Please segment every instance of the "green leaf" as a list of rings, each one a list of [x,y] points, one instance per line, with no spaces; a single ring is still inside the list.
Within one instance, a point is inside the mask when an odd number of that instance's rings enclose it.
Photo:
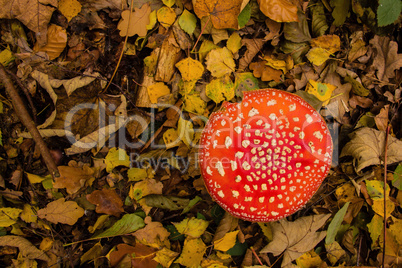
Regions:
[[[200,201],[202,200],[202,198],[198,196],[197,195],[194,199],[190,200],[190,202],[188,204],[183,210],[181,214],[185,214],[186,213],[194,206]]]
[[[259,89],[258,79],[254,77],[254,75],[250,72],[245,72],[243,73],[235,73],[235,83],[234,87],[236,96],[241,97],[243,97],[243,91],[248,91],[252,90]]]
[[[402,164],[399,164],[395,170],[393,176],[394,180],[392,181],[392,185],[397,188],[399,189],[397,190],[402,190]]]
[[[123,235],[134,232],[139,229],[143,228],[145,225],[143,219],[135,214],[126,214],[111,227],[100,234],[92,237],[91,239],[96,239],[109,237]]]
[[[329,27],[327,23],[326,16],[325,17],[324,7],[322,3],[321,2],[317,2],[310,7],[310,9],[312,13],[312,32],[315,37],[324,35],[326,31]]]
[[[238,24],[240,28],[244,27],[250,19],[251,17],[251,7],[249,3],[248,3],[241,12],[238,17]]]
[[[197,20],[194,14],[193,14],[185,9],[181,15],[178,21],[180,26],[184,31],[190,35],[193,34],[194,31],[196,27]]]
[[[325,241],[325,242],[327,245],[331,244],[335,241],[335,237],[342,223],[344,217],[347,211],[348,205],[349,207],[350,202],[347,202],[335,215],[328,227],[327,234]]]
[[[400,0],[379,0],[379,5],[377,11],[377,19],[379,27],[384,26],[391,24],[397,20],[401,12],[402,8],[402,1]]]
[[[177,197],[173,196],[167,196],[152,194],[145,197],[144,196],[147,206],[171,210],[177,210],[184,209],[189,204],[189,200],[187,199]]]
[[[350,7],[350,0],[331,0],[331,5],[334,9],[333,8],[332,16],[335,20],[333,23],[333,25],[337,26],[341,26],[345,21],[348,15]]]

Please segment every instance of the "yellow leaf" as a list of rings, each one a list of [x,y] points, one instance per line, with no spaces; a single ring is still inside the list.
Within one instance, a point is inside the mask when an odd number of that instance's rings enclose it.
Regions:
[[[337,241],[334,242],[328,245],[326,244],[325,246],[328,258],[332,264],[333,265],[343,256],[346,254],[345,249],[344,251]]]
[[[81,11],[82,5],[76,0],[60,0],[58,4],[58,10],[67,18],[68,22],[70,22],[72,18],[73,18],[78,15]]]
[[[147,26],[150,22],[150,18],[151,8],[149,4],[145,4],[139,9],[135,7],[130,19],[130,10],[124,10],[121,14],[122,19],[119,22],[117,27],[120,31],[119,35],[123,37],[126,36],[132,36],[136,34],[141,37],[146,36],[147,32]]]
[[[177,129],[180,139],[188,146],[190,146],[191,145],[194,138],[194,131],[192,122],[191,122],[180,117],[178,123],[178,129]]]
[[[9,48],[9,46],[7,46],[7,48],[0,52],[0,64],[1,64],[5,67],[7,67],[9,63],[13,61],[15,58],[13,54]]]
[[[175,65],[178,69],[182,75],[182,79],[185,81],[197,80],[201,78],[204,72],[204,68],[201,62],[200,62],[189,57],[187,58],[182,60]]]
[[[237,32],[233,32],[229,38],[227,42],[227,47],[233,54],[237,53],[239,49],[240,49],[242,45],[241,44],[241,38]]]
[[[176,129],[172,128],[169,128],[163,135],[163,139],[167,149],[169,149],[175,147],[179,145],[181,140],[180,139]]]
[[[183,107],[184,110],[189,112],[201,115],[204,115],[207,104],[205,101],[200,98],[199,94],[192,94],[190,95],[185,95],[183,99],[184,104]]]
[[[231,100],[235,95],[235,91],[233,82],[231,80],[229,75],[226,75],[222,77],[217,79],[213,79],[206,87],[206,95],[216,103],[219,103],[226,99],[227,100]]]
[[[392,220],[393,224],[390,224],[389,229],[390,232],[392,233],[399,245],[402,245],[402,231],[401,233],[402,227],[402,220],[394,217],[392,217]]]
[[[287,22],[298,21],[297,8],[297,6],[292,4],[290,1],[286,0],[258,0],[258,2],[260,9],[264,15],[265,15],[271,19],[278,22]]]
[[[191,237],[196,238],[200,237],[205,231],[209,224],[206,220],[198,219],[193,217],[190,219],[187,218],[182,221],[178,223],[173,223],[178,231],[179,233],[184,234]]]
[[[148,30],[150,30],[156,25],[157,19],[156,10],[152,11],[149,15],[149,22],[146,26],[147,31]]]
[[[176,0],[162,0],[163,3],[170,8],[175,4]]]
[[[179,254],[179,253],[172,251],[164,247],[165,248],[163,248],[157,252],[156,251],[156,255],[154,258],[155,262],[156,261],[164,267],[166,268],[170,267],[173,262]]]
[[[16,223],[19,216],[22,211],[21,209],[8,207],[2,207],[4,208],[0,208],[0,227],[8,227]]]
[[[327,105],[331,98],[332,94],[332,93],[336,88],[336,86],[327,83],[323,83],[312,80],[309,80],[306,90],[308,93],[314,95],[318,99],[323,102],[323,106]]]
[[[271,226],[270,227],[269,223],[262,222],[258,222],[258,224],[262,230],[264,235],[266,236],[264,237],[267,237],[269,241],[272,241],[272,237],[273,238]]]
[[[336,189],[335,194],[338,200],[338,202],[343,204],[344,203],[353,201],[353,199],[357,196],[355,187],[350,183],[346,183]]]
[[[268,55],[264,57],[264,59],[266,62],[265,64],[270,67],[277,70],[282,70],[283,73],[286,74],[288,70],[287,67],[287,63],[283,60],[275,59]]]
[[[224,48],[219,48],[211,50],[208,54],[206,58],[206,61],[207,69],[211,72],[212,76],[219,78],[220,77],[224,76],[225,74],[229,74],[235,71],[235,67],[236,67],[235,63],[233,59],[233,56],[229,49],[228,50],[225,46]]]
[[[146,178],[147,178],[147,173],[146,169],[140,168],[130,168],[127,172],[127,176],[130,182],[131,181],[140,181]]]
[[[99,216],[94,225],[95,226],[90,226],[89,225],[88,230],[90,233],[94,233],[97,229],[101,229],[106,221],[109,219],[109,215],[104,215],[106,214]]]
[[[230,249],[235,245],[238,232],[240,231],[238,230],[236,231],[230,232],[225,234],[222,238],[215,241],[214,242],[214,249],[222,251],[226,251]]]
[[[198,52],[199,56],[201,62],[203,62],[205,58],[211,50],[218,48],[218,46],[211,41],[207,39],[203,41]]]
[[[172,9],[168,7],[164,6],[165,7],[161,7],[157,12],[157,18],[163,27],[168,28],[174,23],[176,18],[176,14],[173,9]]]
[[[379,237],[383,231],[383,217],[380,216],[376,214],[374,214],[373,218],[372,218],[370,223],[367,224],[368,229],[372,240],[372,244],[375,245]]]
[[[313,250],[312,250],[303,254],[303,255],[296,259],[297,266],[300,267],[304,268],[311,267],[320,267],[321,263],[323,262],[319,255]]]
[[[115,167],[120,166],[124,166],[129,167],[130,165],[130,159],[125,150],[124,149],[113,147],[115,148],[111,148],[105,158],[106,168],[106,170],[109,174]]]
[[[194,239],[187,237],[185,241],[184,240],[184,245],[180,257],[174,262],[180,264],[186,267],[198,267],[201,262],[206,251],[206,246],[203,241],[199,238]]]
[[[48,203],[44,209],[40,209],[37,213],[39,218],[44,218],[51,222],[56,224],[61,223],[70,225],[74,225],[80,217],[84,216],[84,209],[79,206],[76,202],[72,201],[67,201],[63,198],[58,199],[58,200]]]
[[[24,173],[26,174],[28,179],[31,184],[39,183],[48,178],[43,177],[33,174],[26,172]]]
[[[379,215],[383,217],[384,217],[384,199],[373,199],[373,204],[372,209]],[[387,197],[386,204],[386,218],[390,217],[395,208],[395,204],[388,198]]]
[[[33,209],[31,205],[27,204],[24,204],[24,207],[21,214],[20,213],[20,218],[24,221],[28,223],[32,223],[37,222],[37,218],[36,214]]]
[[[53,245],[54,241],[50,238],[49,237],[45,237],[41,242],[39,248],[41,249],[39,250],[47,251],[51,249]]]
[[[162,194],[162,190],[163,186],[162,182],[158,182],[154,179],[145,179],[145,180],[138,182],[133,186],[132,191],[129,192],[129,196],[133,199],[138,200],[148,195],[153,194]]]
[[[166,95],[170,94],[170,90],[168,86],[166,86],[163,82],[159,82],[147,87],[148,94],[150,99],[151,103],[154,104],[158,103],[158,98]]]
[[[229,28],[238,29],[238,17],[243,0],[233,0],[229,1],[213,0],[198,0],[194,2],[194,6],[193,4],[195,14],[201,19],[204,17],[209,16],[211,21],[213,25],[216,29],[222,29]]]
[[[323,48],[317,47],[315,47],[310,49],[306,56],[307,56],[308,60],[315,65],[319,66],[326,62],[329,58],[331,54],[330,52]]]

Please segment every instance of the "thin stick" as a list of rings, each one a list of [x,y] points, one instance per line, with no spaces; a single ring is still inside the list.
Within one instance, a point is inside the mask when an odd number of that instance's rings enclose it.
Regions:
[[[33,139],[38,146],[41,155],[49,171],[53,177],[60,177],[56,164],[53,159],[47,146],[39,132],[24,104],[23,101],[19,95],[12,82],[8,76],[6,70],[2,64],[0,64],[0,79],[3,83],[7,92],[11,98],[15,110],[21,121],[31,134]]]
[[[383,238],[383,249],[382,258],[383,256],[382,263],[382,267],[385,267],[385,261],[386,241],[386,223],[387,219],[386,214],[386,195],[387,175],[387,155],[388,139],[391,126],[388,121],[386,132],[385,144],[384,161],[384,175],[383,179],[384,187],[384,204],[383,202],[384,210],[384,220],[383,227],[384,225]]]
[[[260,265],[264,265],[263,264],[255,251],[253,247],[250,248],[253,254],[256,258]]]

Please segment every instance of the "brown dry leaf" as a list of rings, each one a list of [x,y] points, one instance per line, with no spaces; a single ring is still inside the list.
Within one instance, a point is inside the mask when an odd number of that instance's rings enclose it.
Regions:
[[[123,203],[120,197],[115,191],[114,189],[107,189],[103,188],[102,190],[96,190],[90,194],[86,195],[87,200],[93,204],[96,205],[96,212],[99,213],[103,213],[114,216],[119,217],[122,212],[124,212],[123,205]]]
[[[61,223],[70,225],[74,225],[80,217],[84,216],[84,209],[79,206],[76,202],[72,201],[66,201],[63,197],[57,200],[49,203],[44,209],[40,209],[37,213],[38,217],[43,219],[44,218],[51,222],[56,224]]]
[[[130,267],[145,268],[150,268],[157,267],[158,263],[152,259],[156,256],[156,250],[147,246],[137,243],[135,247],[125,244],[121,244],[117,245],[117,250],[111,252],[109,259],[112,268],[119,264],[124,264],[121,263],[126,255],[131,258],[131,263]]]
[[[58,57],[63,51],[66,46],[67,42],[67,34],[66,30],[61,27],[53,24],[48,27],[47,32],[47,44],[44,46],[40,47],[38,42],[35,44],[34,49],[35,52],[46,52],[49,57],[49,60],[52,60]]]
[[[244,55],[239,61],[239,66],[238,70],[240,71],[244,71],[252,61],[255,56],[259,53],[261,49],[264,44],[264,40],[262,39],[242,39],[242,46],[246,45],[247,49]]]
[[[289,1],[287,0],[258,0],[258,3],[260,7],[260,9],[264,14],[265,15],[271,19],[278,22],[289,22],[298,21],[298,17],[297,12],[298,8]]]
[[[37,259],[45,261],[50,261],[50,258],[42,251],[37,248],[29,241],[21,236],[5,235],[7,236],[4,236],[0,237],[0,246],[4,247],[8,246],[9,247],[18,247],[20,252],[22,256],[27,258],[30,259]]]
[[[341,43],[340,39],[338,35],[325,35],[314,38],[310,42],[310,43],[312,47],[318,47],[322,48],[326,50],[331,54],[332,54],[340,50],[341,44]]]
[[[152,221],[151,217],[147,216],[143,221],[147,224],[144,228],[137,231],[133,234],[132,235],[136,237],[138,241],[145,245],[150,246],[154,248],[161,248],[163,247],[170,248],[170,242],[168,238],[170,234],[163,226],[160,222],[152,222]]]
[[[149,16],[151,12],[151,8],[149,4],[145,4],[140,8],[134,8],[134,12],[132,13],[130,18],[130,10],[124,10],[121,15],[122,18],[119,23],[117,27],[120,31],[120,36],[132,36],[136,34],[141,37],[147,35],[147,30],[146,26],[148,25],[150,20]],[[130,25],[128,24],[130,20]]]
[[[243,0],[222,1],[218,0],[199,0],[195,2],[194,7],[194,11],[197,16],[201,19],[204,17],[209,16],[211,21],[213,25],[216,29],[221,29],[230,28],[237,29],[238,25],[238,21],[237,18],[240,13],[241,3],[242,5]]]
[[[17,19],[20,21],[31,30],[35,32],[41,32],[45,33],[53,12],[58,4],[58,0],[44,0],[40,1],[24,0],[8,1],[10,0],[0,0],[0,19]]]
[[[351,62],[359,58],[367,53],[368,49],[364,40],[364,35],[363,31],[355,31],[350,37],[351,40],[350,45],[350,49],[348,52],[348,60]]]
[[[382,131],[386,131],[386,130],[388,123],[389,105],[385,105],[380,111],[381,112],[377,115],[376,115],[374,119],[378,130]]]
[[[379,80],[387,81],[391,78],[395,77],[395,71],[402,67],[402,54],[398,54],[398,43],[394,41],[390,41],[390,38],[385,36],[381,37],[376,35],[373,39],[370,40],[370,44],[375,48],[376,54],[374,57],[373,66],[377,71],[377,76]]]
[[[68,194],[73,194],[75,193],[84,186],[85,186],[86,182],[93,178],[94,173],[93,169],[87,166],[80,167],[62,166],[57,167],[61,176],[55,178],[55,182],[53,183],[53,187],[57,189],[62,188],[66,188]]]
[[[272,81],[280,82],[281,80],[281,75],[284,73],[280,70],[277,70],[271,67],[266,65],[264,61],[260,61],[258,62],[254,62],[249,65],[250,70],[253,70],[253,75],[257,78],[261,78],[262,81]]]
[[[60,0],[58,8],[59,11],[67,18],[68,22],[70,22],[72,18],[73,18],[79,14],[81,10],[82,6],[77,0]]]
[[[277,256],[284,252],[283,256],[282,267],[289,264],[296,259],[312,249],[326,236],[326,231],[318,232],[316,231],[322,227],[331,215],[327,214],[328,215],[317,215],[298,218],[295,222],[290,222],[285,219],[270,223],[273,234],[273,241],[263,248],[259,253],[272,253]]]

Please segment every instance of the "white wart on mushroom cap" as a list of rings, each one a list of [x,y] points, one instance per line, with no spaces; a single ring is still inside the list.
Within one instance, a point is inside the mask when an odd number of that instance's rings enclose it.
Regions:
[[[332,155],[332,140],[325,122],[321,116],[305,101],[297,95],[274,89],[266,89],[246,92],[241,103],[224,103],[222,110],[211,114],[201,137],[200,162],[201,172],[208,190],[217,203],[234,216],[251,221],[274,221],[292,214],[301,208],[312,196],[317,190],[328,173],[330,167]]]

